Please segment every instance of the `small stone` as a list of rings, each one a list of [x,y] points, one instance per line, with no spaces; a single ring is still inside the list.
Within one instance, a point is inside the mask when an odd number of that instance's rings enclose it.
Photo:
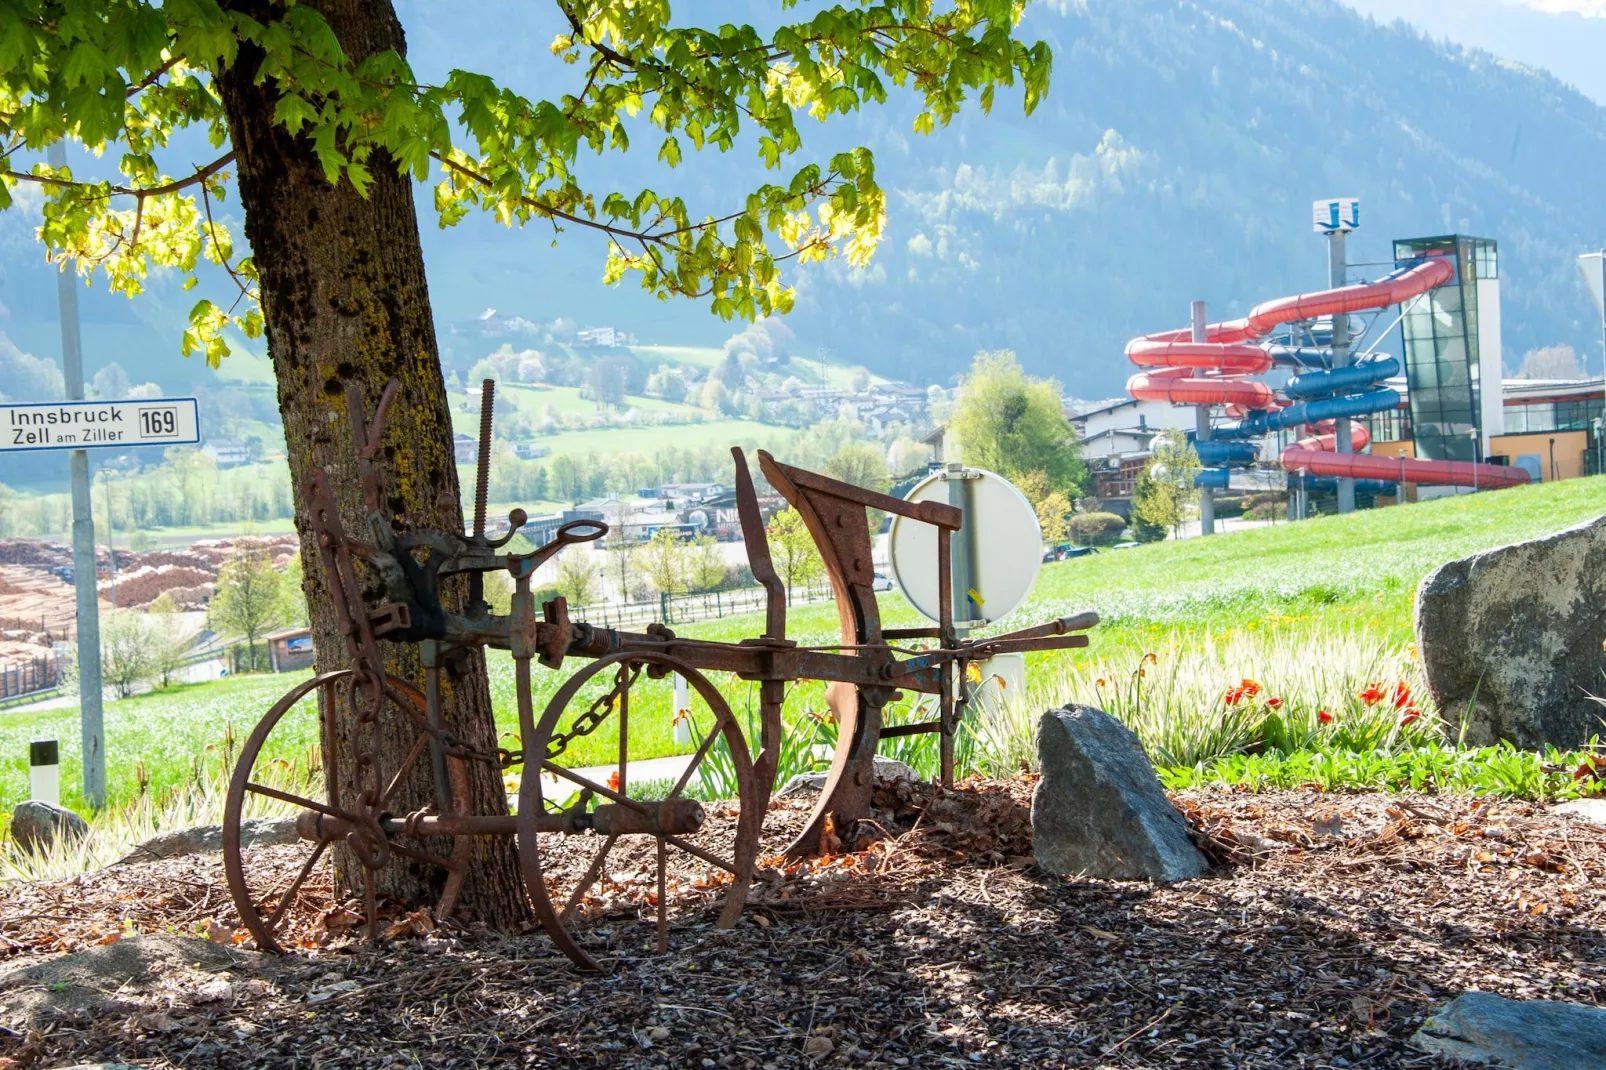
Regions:
[[[805,1043],[803,1051],[805,1056],[811,1058],[819,1058],[829,1054],[834,1050],[834,1042],[826,1036],[816,1035],[808,1038]]]
[[[1117,719],[1096,708],[1075,706],[1045,713],[1039,725],[1037,741],[1042,777],[1034,792],[1032,808],[1033,854],[1040,867],[1054,874],[1168,883],[1198,876],[1209,870],[1208,862],[1193,843],[1187,822],[1169,801],[1136,735]]]
[[[80,839],[88,834],[89,826],[85,819],[69,809],[36,800],[29,800],[18,804],[12,814],[10,832],[12,840],[21,850],[40,852],[47,850],[59,834],[75,839]]]
[[[219,979],[199,986],[192,995],[191,1000],[195,1005],[230,1001],[233,994],[233,986],[226,980]]]
[[[1558,1001],[1517,1001],[1481,992],[1466,992],[1427,1018],[1411,1042],[1421,1049],[1473,1063],[1495,1063],[1520,1070],[1595,1070],[1606,1065],[1606,1009]]]
[[[901,761],[876,755],[874,759],[874,774],[877,785],[890,785],[901,779],[913,783],[919,783],[919,777],[909,765]],[[775,794],[776,799],[805,792],[817,792],[823,789],[828,774],[823,772],[796,774]]]
[[[1466,742],[1478,747],[1508,741],[1527,749],[1580,746],[1599,730],[1601,707],[1590,696],[1600,690],[1599,653],[1606,638],[1606,572],[1599,564],[1606,556],[1606,516],[1546,537],[1512,544],[1445,564],[1427,577],[1418,591],[1415,616],[1417,641],[1431,692],[1453,739],[1464,727]]]

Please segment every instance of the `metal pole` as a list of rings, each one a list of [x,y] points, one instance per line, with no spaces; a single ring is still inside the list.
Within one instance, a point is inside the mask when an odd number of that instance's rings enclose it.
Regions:
[[[97,810],[105,805],[105,749],[102,703],[102,682],[94,536],[87,453],[84,449],[69,452],[79,678],[83,795],[88,805]],[[60,271],[57,277],[65,388],[68,400],[84,400],[84,384],[75,275]],[[53,168],[66,167],[65,145],[59,141],[49,146],[46,157]]]
[[[117,579],[117,571],[115,561],[114,536],[114,518],[110,488],[111,472],[104,464],[99,471],[102,479],[105,496],[108,530],[109,590],[112,609],[116,611],[117,603],[116,585]]]
[[[1212,488],[1204,486],[1199,488],[1199,507],[1201,536],[1214,534],[1214,505]],[[1206,323],[1207,315],[1206,301],[1193,301],[1190,308],[1191,340],[1197,344],[1207,341]],[[1201,443],[1211,441],[1210,405],[1198,405],[1196,409],[1196,441]]]
[[[1329,286],[1338,289],[1347,284],[1346,235],[1341,228],[1329,233]],[[1334,368],[1348,367],[1350,361],[1347,313],[1335,313],[1332,320],[1332,364]],[[1350,454],[1354,453],[1349,417],[1338,417],[1335,421],[1335,449],[1338,454]],[[1355,507],[1355,482],[1353,478],[1341,476],[1338,481],[1338,510],[1340,514],[1353,512]]]

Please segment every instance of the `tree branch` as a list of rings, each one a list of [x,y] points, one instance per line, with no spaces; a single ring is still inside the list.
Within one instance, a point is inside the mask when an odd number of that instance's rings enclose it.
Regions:
[[[192,175],[155,187],[136,187],[110,186],[106,192],[106,196],[131,196],[142,198],[178,192],[198,183],[203,183],[234,160],[236,153],[231,151],[218,159],[198,169]],[[61,188],[85,189],[94,187],[98,184],[9,170],[4,173],[8,178]]]

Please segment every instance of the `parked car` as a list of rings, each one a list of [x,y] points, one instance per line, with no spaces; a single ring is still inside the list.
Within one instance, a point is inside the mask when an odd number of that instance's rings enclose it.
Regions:
[[[894,585],[890,579],[878,572],[874,574],[872,584],[872,590],[878,592],[894,590]]]

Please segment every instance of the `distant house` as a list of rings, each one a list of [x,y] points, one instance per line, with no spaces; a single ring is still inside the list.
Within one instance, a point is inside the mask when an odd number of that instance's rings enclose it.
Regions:
[[[459,432],[454,434],[453,439],[455,462],[461,464],[473,464],[477,462],[478,456],[478,439]]]
[[[1196,413],[1192,407],[1174,406],[1167,402],[1130,399],[1116,400],[1070,417],[1070,422],[1082,441],[1111,429],[1161,430],[1171,428],[1187,430],[1195,427]]]
[[[227,468],[247,463],[248,459],[248,451],[244,442],[228,438],[208,439],[200,451],[209,456],[219,468]]]
[[[701,502],[719,497],[726,491],[720,484],[707,482],[667,484],[660,488],[658,496],[675,501]]]
[[[274,632],[264,637],[268,645],[270,665],[273,672],[289,672],[312,667],[315,656],[310,630],[304,626]]]
[[[523,441],[511,443],[515,457],[526,460],[539,458],[547,455],[551,451],[547,447],[539,446],[532,442]]]
[[[582,329],[576,332],[575,336],[577,344],[584,346],[591,346],[609,348],[626,345],[627,339],[627,333],[607,326]]]

